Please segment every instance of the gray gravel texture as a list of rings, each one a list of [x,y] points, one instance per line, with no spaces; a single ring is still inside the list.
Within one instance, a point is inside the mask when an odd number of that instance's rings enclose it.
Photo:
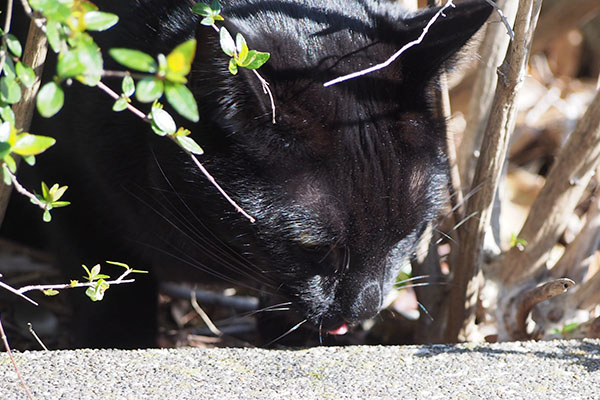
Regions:
[[[576,341],[524,342],[517,343],[374,347],[324,347],[292,351],[237,348],[215,349],[157,349],[133,351],[106,350],[54,351],[16,353],[16,359],[35,399],[331,399],[600,399],[600,340]],[[4,352],[0,357],[0,399],[26,399],[7,356]]]

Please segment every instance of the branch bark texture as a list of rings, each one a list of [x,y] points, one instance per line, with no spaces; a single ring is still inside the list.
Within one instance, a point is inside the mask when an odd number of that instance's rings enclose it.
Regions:
[[[475,311],[480,283],[479,279],[484,235],[490,220],[494,199],[516,117],[516,96],[523,82],[530,52],[529,52],[542,1],[538,0],[520,1],[514,25],[515,40],[510,43],[504,62],[498,71],[498,83],[488,123],[471,189],[476,191],[468,202],[466,216],[476,212],[476,217],[469,219],[463,226],[459,236],[462,248],[453,267],[452,289],[449,296],[449,316],[445,339],[450,342],[468,338],[475,321]]]
[[[502,279],[505,283],[510,285],[527,278],[543,268],[548,257],[549,251],[555,244],[566,227],[568,220],[593,176],[600,162],[600,89],[592,102],[572,133],[547,177],[545,184],[535,201],[518,237],[526,240],[527,244],[524,251],[514,248],[507,252],[500,271]]]

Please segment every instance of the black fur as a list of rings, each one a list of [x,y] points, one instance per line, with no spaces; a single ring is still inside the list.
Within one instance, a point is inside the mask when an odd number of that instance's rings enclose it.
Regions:
[[[231,33],[243,32],[251,48],[272,53],[270,61],[259,71],[270,84],[277,107],[277,123],[273,125],[269,100],[253,73],[242,69],[237,77],[227,73],[227,57],[221,53],[216,32],[199,24],[199,18],[190,11],[190,0],[97,1],[100,8],[120,14],[120,25],[96,38],[101,47],[134,47],[153,54],[167,53],[187,38],[197,37],[198,47],[189,82],[200,108],[200,123],[183,122],[206,152],[201,161],[231,196],[258,221],[253,225],[239,215],[175,145],[152,134],[148,126],[130,114],[110,112],[111,101],[96,90],[77,86],[68,91],[66,109],[53,121],[38,121],[40,132],[62,130],[54,155],[62,154],[64,168],[56,173],[56,180],[70,185],[71,209],[56,211],[55,218],[73,242],[69,249],[61,248],[63,262],[75,266],[113,258],[141,268],[151,268],[156,278],[193,278],[198,270],[245,287],[259,288],[272,301],[292,301],[287,328],[304,319],[324,333],[375,316],[402,265],[411,255],[416,241],[426,223],[434,218],[444,198],[446,171],[443,152],[446,123],[434,117],[429,92],[443,64],[448,62],[490,15],[491,7],[482,0],[458,5],[432,26],[425,40],[386,69],[324,89],[325,81],[382,62],[406,43],[418,37],[436,8],[409,15],[393,2],[358,0],[246,0],[223,1],[224,23]],[[111,288],[99,311],[80,304],[79,315],[87,315],[86,323],[79,322],[84,345],[127,347],[152,344],[155,288],[149,279],[144,286]],[[105,56],[109,68],[118,68]],[[272,339],[284,331],[270,333]]]

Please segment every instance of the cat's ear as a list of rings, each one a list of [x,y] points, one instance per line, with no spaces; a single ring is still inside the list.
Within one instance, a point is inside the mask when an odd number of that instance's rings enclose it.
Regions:
[[[417,76],[423,79],[427,79],[436,74],[447,60],[452,60],[454,56],[480,28],[488,18],[494,8],[484,0],[477,0],[458,4],[454,7],[448,7],[444,11],[431,26],[423,38],[422,42],[410,48],[403,56],[403,68],[406,73],[413,77]],[[405,37],[418,38],[431,20],[439,12],[440,6],[423,10],[405,20],[402,29]]]

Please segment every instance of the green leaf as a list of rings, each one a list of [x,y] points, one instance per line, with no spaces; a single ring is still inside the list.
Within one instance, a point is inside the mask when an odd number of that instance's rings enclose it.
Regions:
[[[573,322],[564,326],[561,330],[562,335],[563,334],[566,334],[574,331],[579,327],[580,323],[576,322]]]
[[[22,56],[22,47],[18,39],[13,35],[9,33],[10,34],[6,34],[5,39],[8,48],[13,55],[19,58]]]
[[[208,17],[212,15],[212,11],[210,6],[205,3],[199,2],[193,5],[191,10],[195,13],[205,17]]]
[[[71,202],[67,201],[57,201],[52,203],[53,208],[59,208],[67,206],[71,204]]]
[[[3,159],[7,166],[10,172],[14,173],[12,174],[16,173],[17,167],[16,163],[14,159],[11,155],[5,155]]]
[[[128,104],[127,100],[124,98],[118,98],[113,105],[112,110],[116,112],[120,112],[126,109]]]
[[[15,115],[10,105],[2,105],[0,102],[0,117],[3,121],[7,121],[11,123],[14,127],[15,123]]]
[[[128,75],[123,78],[122,83],[122,90],[123,94],[127,97],[129,97],[134,94],[135,90],[135,86],[133,78],[129,75]]]
[[[86,295],[93,301],[101,301],[104,297],[105,291],[109,288],[109,284],[105,281],[102,279],[98,280],[93,286],[91,286],[87,289],[86,290]]]
[[[50,20],[54,20],[60,22],[65,22],[72,14],[70,7],[74,4],[74,0],[30,0],[29,2],[31,7],[35,10],[40,12],[46,17]]]
[[[64,93],[61,87],[55,82],[48,82],[42,87],[38,93],[36,101],[38,112],[44,117],[48,118],[54,115],[62,108],[64,101]]]
[[[49,190],[46,183],[42,181],[41,184],[42,191],[42,195],[43,199],[45,199],[49,198]]]
[[[109,55],[119,63],[124,66],[131,69],[143,72],[154,73],[157,71],[158,66],[155,60],[149,55],[138,50],[119,48],[114,48],[109,50]]]
[[[107,259],[106,263],[111,265],[120,266],[128,270],[132,268],[128,265],[129,264],[118,262],[112,261],[108,261]]]
[[[36,162],[35,156],[31,155],[32,156],[23,156],[23,159],[28,165],[33,166],[34,166]]]
[[[253,59],[246,65],[242,66],[248,69],[258,69],[268,61],[270,57],[270,53],[251,50],[248,55],[248,60]]]
[[[233,58],[231,58],[229,62],[228,70],[232,75],[236,75],[238,72],[238,67],[235,59]]]
[[[201,21],[201,25],[207,26],[211,26],[215,23],[215,19],[211,16],[206,16],[208,17],[204,17]]]
[[[197,155],[201,155],[203,154],[203,150],[194,140],[194,139],[188,136],[176,136],[175,138],[178,143],[181,147],[189,152]]]
[[[16,65],[16,72],[19,79],[24,86],[28,88],[32,87],[34,83],[36,78],[35,73],[32,68],[23,63],[24,62],[19,61]]]
[[[45,209],[43,215],[43,221],[46,222],[50,222],[51,220],[51,215],[49,210],[47,209]]]
[[[2,171],[3,181],[5,185],[10,186],[12,183],[11,177],[10,176],[8,167],[6,164],[2,164]]]
[[[151,112],[152,122],[155,127],[159,130],[158,134],[164,133],[165,134],[172,134],[176,132],[176,126],[175,122],[169,113],[162,109],[157,107],[153,107]]]
[[[9,143],[5,142],[0,142],[0,159],[2,160],[8,155],[11,153],[11,147]]]
[[[21,98],[21,89],[18,83],[13,79],[9,78],[5,76],[5,77],[0,78],[0,101],[10,104],[14,104],[18,102]]]
[[[58,57],[57,68],[57,75],[62,79],[71,78],[77,76],[85,72],[85,66],[81,62],[79,58],[77,50],[67,50],[60,53]]]
[[[18,154],[22,156],[26,156],[37,155],[42,153],[50,147],[55,144],[56,140],[54,138],[45,136],[35,135],[27,133],[22,133],[18,138],[16,142],[12,148],[14,153]]]
[[[59,291],[58,291],[54,289],[45,289],[47,290],[43,290],[43,294],[50,297],[55,296],[59,294]]]
[[[92,31],[103,31],[108,29],[117,24],[119,19],[117,15],[111,13],[96,11],[89,11],[84,16],[84,20],[86,25],[86,29]]]
[[[175,82],[184,83],[186,82],[185,76],[190,72],[191,66],[196,50],[196,39],[191,39],[179,45],[166,57],[167,65],[167,79]]]
[[[5,59],[5,63],[3,69],[3,71],[6,77],[10,79],[14,79],[16,76],[16,72],[14,63],[10,57],[6,57]]]
[[[239,65],[243,65],[244,60],[247,58],[249,50],[246,42],[244,37],[239,33],[236,36],[236,50],[238,55],[237,59]]]
[[[81,76],[77,76],[77,80],[86,85],[91,86],[96,86],[101,78],[103,70],[103,61],[100,49],[90,35],[83,34],[77,44],[76,52],[79,62],[86,68]]]
[[[136,92],[135,94],[137,99],[141,102],[146,103],[152,102],[156,100],[162,96],[164,88],[164,85],[162,81],[158,79],[152,77],[148,77],[143,79],[138,82]]]
[[[12,129],[12,125],[10,122],[6,121],[1,124],[0,125],[0,143],[4,143],[9,141],[10,136]],[[7,143],[9,146],[10,147],[10,143]],[[4,156],[0,157],[1,158]]]
[[[219,1],[217,0],[212,0],[210,5],[210,9],[212,10],[213,15],[217,15],[220,14],[221,10],[221,5]]]
[[[199,119],[199,114],[196,101],[192,93],[185,85],[178,83],[167,83],[165,86],[165,94],[167,100],[179,114],[193,122],[197,122]]]
[[[61,47],[60,28],[60,24],[54,21],[48,21],[46,24],[46,35],[51,48],[55,53],[59,53]]]
[[[68,188],[68,186],[59,186],[59,184],[54,184],[50,190],[49,191],[49,196],[50,194],[52,200],[55,201],[60,199],[64,194]]]
[[[232,37],[228,31],[225,27],[221,27],[220,32],[220,44],[223,51],[223,52],[229,56],[233,57],[235,53],[235,43]]]

